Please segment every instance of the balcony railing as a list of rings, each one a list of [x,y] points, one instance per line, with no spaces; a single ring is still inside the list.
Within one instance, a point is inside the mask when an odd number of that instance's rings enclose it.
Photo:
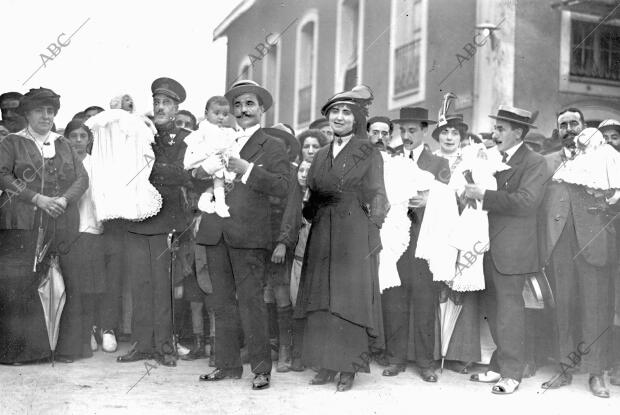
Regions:
[[[311,98],[312,90],[312,85],[310,85],[305,87],[298,90],[298,107],[297,120],[298,124],[303,124],[311,121],[311,114],[312,96]]]
[[[395,71],[394,75],[393,96],[399,96],[414,92],[419,88],[420,49],[420,40],[416,39],[395,49],[394,54]]]

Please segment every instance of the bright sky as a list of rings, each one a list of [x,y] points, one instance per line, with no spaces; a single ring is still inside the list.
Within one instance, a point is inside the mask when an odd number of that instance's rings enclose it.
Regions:
[[[107,109],[112,97],[128,92],[134,99],[136,111],[141,114],[152,110],[150,87],[153,80],[161,76],[172,77],[181,83],[187,91],[187,100],[179,106],[202,118],[206,101],[211,95],[223,95],[225,84],[226,54],[226,38],[212,42],[214,29],[240,1],[196,0],[180,0],[170,1],[152,0],[143,2],[127,0],[61,0],[57,1],[1,0],[0,34],[3,42],[0,78],[0,92],[17,91],[25,94],[30,88],[47,87],[61,95],[61,109],[55,120],[57,128],[63,128],[73,115],[91,105],[97,105]],[[44,63],[39,54],[52,55],[46,48],[59,39],[64,43],[77,30],[69,44],[26,82],[29,77]]]

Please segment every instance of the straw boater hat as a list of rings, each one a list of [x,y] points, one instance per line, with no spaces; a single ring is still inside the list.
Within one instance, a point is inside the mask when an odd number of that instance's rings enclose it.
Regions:
[[[618,121],[614,119],[606,119],[599,124],[598,129],[599,131],[603,132],[607,130],[613,129],[619,132],[620,132],[620,121]]]
[[[489,115],[490,118],[494,119],[507,121],[526,126],[532,129],[538,128],[533,124],[535,118],[531,112],[526,110],[511,106],[507,105],[500,105],[498,109],[497,115]]]
[[[254,81],[248,80],[242,80],[234,83],[230,89],[225,94],[232,107],[235,98],[243,94],[250,93],[255,94],[258,98],[265,112],[272,106],[273,102],[272,95],[264,88]]]

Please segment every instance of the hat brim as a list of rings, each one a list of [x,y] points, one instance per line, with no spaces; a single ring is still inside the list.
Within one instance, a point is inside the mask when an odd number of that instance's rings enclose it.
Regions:
[[[531,129],[538,129],[536,128],[538,127],[533,124],[527,123],[520,120],[518,120],[507,117],[493,115],[489,115],[489,117],[493,119],[506,121],[526,126],[530,128]]]
[[[301,145],[295,136],[289,133],[278,128],[267,127],[262,129],[267,135],[278,138],[284,140],[291,149],[290,154],[291,158],[296,158],[301,150]]]
[[[395,119],[391,120],[393,124],[394,123],[398,123],[413,122],[425,122],[430,125],[431,124],[435,124],[438,122],[437,121],[425,119],[411,118],[398,118],[400,119]]]
[[[255,94],[259,98],[262,103],[263,108],[265,112],[270,109],[273,103],[273,99],[270,93],[265,89],[259,86],[253,85],[241,85],[232,88],[224,94],[226,98],[230,102],[231,106],[234,104],[234,99],[239,96],[245,94],[250,93]]]
[[[435,128],[431,134],[434,139],[438,141],[439,135],[444,128],[449,128],[449,127],[458,129],[461,133],[462,134],[461,139],[466,138],[469,127],[466,123],[462,122],[460,122],[456,124],[447,124],[440,127],[438,126]]]
[[[598,127],[597,129],[601,132],[607,131],[610,130],[615,130],[619,132],[620,132],[620,125],[605,125],[607,126]]]

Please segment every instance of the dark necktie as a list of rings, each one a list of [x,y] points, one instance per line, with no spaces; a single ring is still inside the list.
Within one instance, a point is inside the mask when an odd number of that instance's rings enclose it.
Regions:
[[[413,154],[413,152],[410,152],[409,157],[410,159],[415,161]]]
[[[337,140],[338,145],[342,145],[343,141],[341,137],[338,137]]]
[[[509,156],[507,152],[502,152],[504,151],[500,152],[502,156],[502,162],[505,163],[506,163],[506,160],[507,162]]]

